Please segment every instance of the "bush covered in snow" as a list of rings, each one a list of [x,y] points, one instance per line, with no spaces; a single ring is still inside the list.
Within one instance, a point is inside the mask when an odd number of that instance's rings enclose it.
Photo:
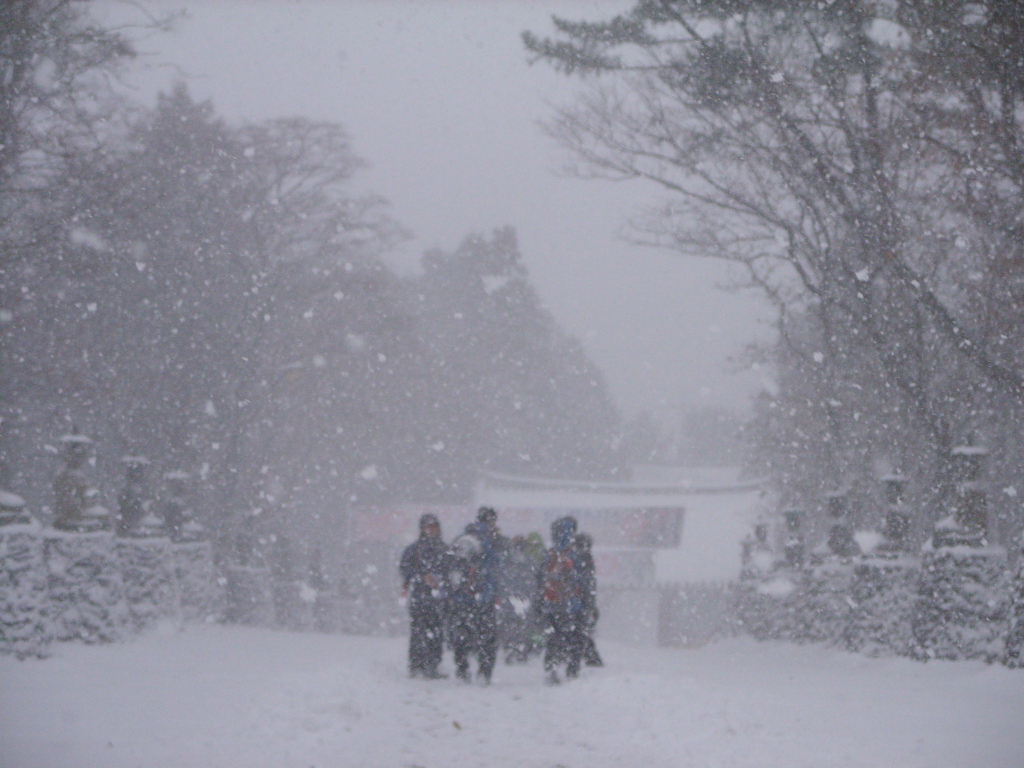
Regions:
[[[926,550],[923,555],[913,618],[914,656],[923,659],[981,659],[992,661],[1001,657],[1004,653],[1006,624],[1010,606],[1010,582],[1005,549],[997,548],[975,548],[962,546]]]
[[[177,578],[170,540],[164,537],[148,537],[144,538],[119,538],[116,542],[116,552],[121,569],[130,627],[136,631],[141,631],[163,619],[179,616],[179,594]]]
[[[864,652],[873,655],[907,655],[913,644],[912,621],[919,576],[919,565],[916,559],[907,557],[865,557],[854,565],[854,578],[850,595],[851,607],[844,633],[844,644],[850,650]]]
[[[210,541],[193,541],[172,544],[173,555],[180,597],[181,616],[184,621],[205,622],[223,618],[225,610],[225,598],[224,589],[216,574]]]
[[[49,597],[53,620],[54,637],[58,640],[80,640],[88,643],[111,642],[123,638],[128,621],[128,613],[120,567],[116,554],[113,534],[109,532],[83,533],[48,531],[44,537],[44,549],[47,568]]]
[[[43,553],[43,541],[38,523],[31,523],[0,527],[0,653],[9,653],[21,658],[46,656],[52,638],[49,621],[49,603],[46,570]]]
[[[1024,667],[1024,553],[1021,553],[1012,589],[1012,601],[1008,613],[1008,625],[1005,644],[1004,663],[1012,667]]]

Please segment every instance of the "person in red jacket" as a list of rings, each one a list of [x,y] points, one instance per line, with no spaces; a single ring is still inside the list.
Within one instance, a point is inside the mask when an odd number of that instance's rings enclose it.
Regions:
[[[566,679],[578,677],[587,635],[585,608],[586,589],[579,563],[579,552],[574,546],[577,524],[575,518],[567,516],[554,521],[551,526],[552,546],[547,552],[539,574],[537,604],[539,613],[547,624],[547,638],[544,657],[544,666],[547,682],[553,685],[559,683],[558,668],[561,663],[566,663]]]

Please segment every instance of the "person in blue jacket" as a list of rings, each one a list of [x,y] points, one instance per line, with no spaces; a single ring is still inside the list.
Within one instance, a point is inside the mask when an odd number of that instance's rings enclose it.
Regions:
[[[478,678],[485,684],[490,683],[496,661],[498,648],[497,607],[502,599],[502,572],[506,543],[497,525],[497,513],[492,507],[481,507],[477,514],[477,521],[466,526],[465,535],[471,536],[479,542],[479,551],[473,556],[473,604],[471,613],[472,645],[478,655]]]

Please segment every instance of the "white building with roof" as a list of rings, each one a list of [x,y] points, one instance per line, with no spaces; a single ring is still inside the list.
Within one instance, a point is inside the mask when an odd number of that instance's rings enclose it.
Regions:
[[[661,608],[659,589],[669,585],[733,581],[740,573],[741,542],[762,510],[764,498],[761,482],[741,482],[738,470],[729,468],[687,469],[672,467],[640,467],[634,473],[634,480],[626,483],[563,481],[488,473],[481,476],[474,493],[475,506],[492,506],[499,512],[499,524],[506,535],[523,535],[535,530],[548,539],[551,522],[565,514],[576,517],[580,530],[592,534],[598,579],[598,597],[602,615],[600,629],[603,636],[649,644],[657,639]]]

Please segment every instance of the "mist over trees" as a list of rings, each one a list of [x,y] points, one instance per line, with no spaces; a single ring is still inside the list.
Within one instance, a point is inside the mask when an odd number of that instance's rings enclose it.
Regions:
[[[777,308],[777,344],[751,353],[777,370],[778,388],[760,398],[749,428],[752,471],[770,475],[784,505],[820,507],[822,493],[842,488],[869,500],[884,473],[905,473],[918,511],[913,534],[919,541],[944,509],[938,501],[948,489],[949,448],[974,438],[995,450],[994,476],[1009,492],[994,498],[1003,540],[1019,532],[1022,521],[1011,491],[1021,487],[1021,410],[1024,403],[1021,350],[1024,166],[1024,30],[1019,4],[1005,0],[936,3],[919,0],[817,2],[641,0],[629,12],[603,22],[554,21],[554,36],[528,32],[523,37],[530,54],[581,80],[579,100],[559,110],[548,128],[571,152],[584,176],[649,179],[666,193],[665,204],[634,221],[635,237],[685,254],[722,259],[740,266]]]
[[[3,482],[40,507],[50,503],[56,438],[77,427],[98,442],[96,474],[110,507],[122,482],[121,454],[146,454],[159,472],[186,470],[200,477],[198,506],[214,533],[228,534],[240,515],[259,508],[291,521],[341,511],[345,505],[403,502],[466,502],[478,470],[607,478],[617,472],[619,418],[600,375],[578,342],[558,327],[531,285],[512,227],[470,236],[453,253],[428,252],[419,275],[399,276],[386,265],[387,251],[406,235],[381,198],[353,193],[351,180],[364,164],[339,126],[296,118],[232,127],[179,84],[149,108],[115,97],[106,78],[134,54],[126,37],[91,25],[84,3],[22,0],[0,6],[0,206],[0,322]]]

